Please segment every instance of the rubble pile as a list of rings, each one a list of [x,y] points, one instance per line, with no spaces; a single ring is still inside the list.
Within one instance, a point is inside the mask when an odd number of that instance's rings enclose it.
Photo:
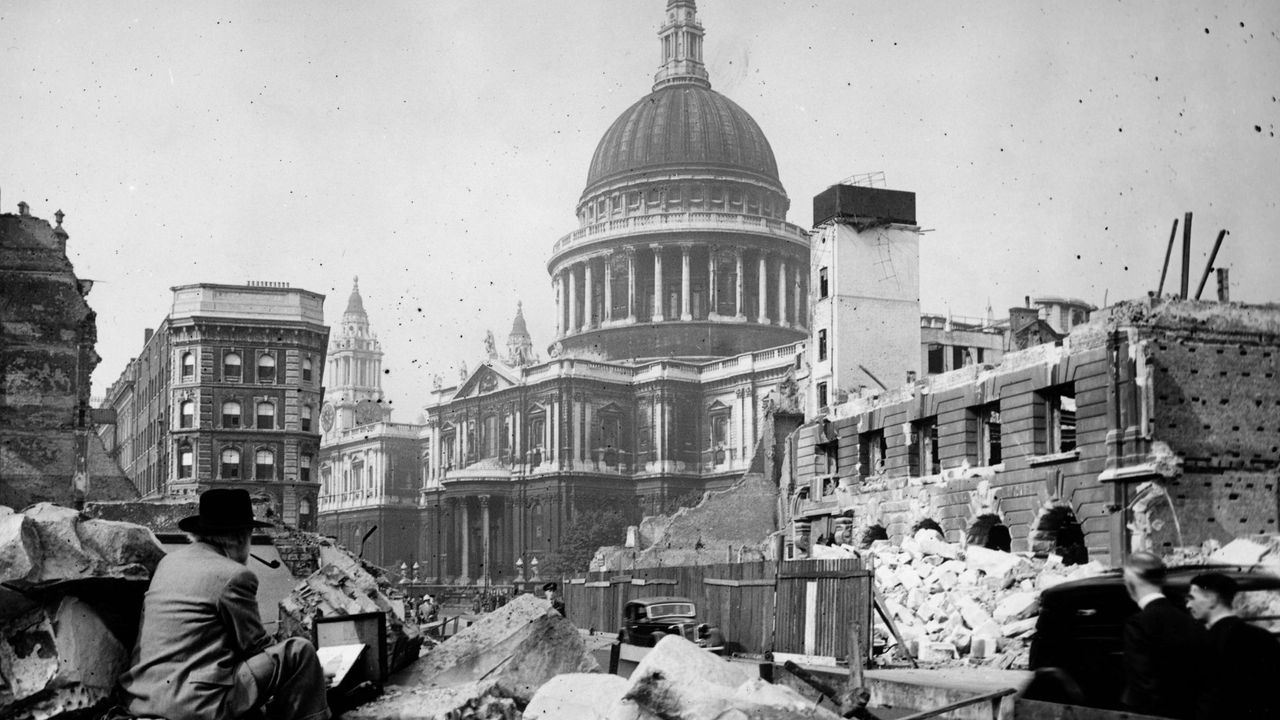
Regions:
[[[922,529],[896,546],[885,540],[876,541],[864,554],[874,571],[876,587],[911,653],[923,662],[941,662],[958,659],[1004,668],[1025,667],[1027,646],[1034,631],[1039,609],[1039,591],[1066,581],[1100,574],[1106,567],[1096,562],[1066,567],[1058,554],[1044,559],[976,546],[965,547],[945,541],[936,530]]]
[[[550,720],[558,718],[575,718],[581,720],[656,720],[660,718],[680,718],[684,720],[709,720],[732,717],[747,720],[768,720],[800,717],[835,720],[838,715],[817,706],[789,687],[772,684],[750,676],[745,665],[731,663],[678,636],[668,635],[642,660],[628,679],[606,676],[579,675],[563,676],[545,685],[533,697],[524,714],[525,720]]]
[[[386,629],[389,670],[393,672],[407,666],[417,658],[422,644],[422,635],[416,623],[406,621],[404,604],[399,592],[381,570],[367,563],[319,535],[298,531],[276,532],[276,544],[286,541],[295,546],[304,545],[315,554],[319,568],[296,586],[294,590],[280,602],[280,632],[283,637],[312,638],[313,618],[319,615],[326,617],[381,611],[387,618]]]
[[[598,672],[598,664],[588,651],[578,630],[545,600],[531,595],[522,595],[431,650],[408,669],[391,679],[389,691],[380,699],[343,715],[352,720],[387,720],[393,718],[413,718],[449,720],[462,717],[489,720],[517,718],[539,689],[558,674]]]
[[[138,611],[150,577],[164,552],[149,529],[135,524],[88,518],[75,510],[42,502],[20,513],[0,505],[0,718],[43,720],[87,712],[105,704],[120,674],[126,669],[137,630]]]

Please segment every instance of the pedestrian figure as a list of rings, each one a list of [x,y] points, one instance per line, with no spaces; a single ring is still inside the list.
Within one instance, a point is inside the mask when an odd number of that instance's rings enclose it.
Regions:
[[[558,589],[558,584],[555,582],[547,582],[542,587],[544,594],[544,598],[551,602],[552,608],[558,612],[563,616],[566,616],[565,604],[559,596]]]
[[[1196,712],[1197,689],[1202,680],[1201,667],[1204,645],[1204,630],[1197,622],[1165,596],[1162,590],[1166,570],[1163,561],[1152,553],[1140,552],[1131,556],[1124,568],[1124,584],[1130,596],[1141,609],[1127,621],[1124,631],[1125,688],[1121,700],[1126,708],[1138,713],[1175,718],[1193,718]]]
[[[1221,573],[1205,573],[1192,579],[1186,605],[1192,616],[1207,626],[1206,672],[1202,681],[1203,692],[1200,707],[1200,717],[1206,720],[1221,718],[1247,720],[1280,718],[1280,703],[1277,699],[1276,683],[1280,681],[1280,644],[1270,632],[1247,622],[1236,615],[1232,607],[1239,587],[1235,580]]]
[[[129,713],[142,717],[160,717],[170,720],[231,720],[248,716],[301,720],[327,720],[331,714],[326,702],[326,679],[313,645],[297,637],[273,644],[261,624],[256,597],[258,579],[247,567],[253,528],[271,526],[254,520],[248,492],[242,489],[209,489],[200,496],[199,514],[181,520],[178,527],[192,536],[193,544],[166,555],[159,563],[146,594],[141,625],[131,667],[120,680]]]

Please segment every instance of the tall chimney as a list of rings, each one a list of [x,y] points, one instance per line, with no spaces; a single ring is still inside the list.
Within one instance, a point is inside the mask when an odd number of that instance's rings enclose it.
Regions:
[[[1192,212],[1186,212],[1184,216],[1182,255],[1182,264],[1181,287],[1180,297],[1184,300],[1189,298],[1190,265],[1191,259],[1191,242]]]
[[[1217,290],[1218,301],[1224,303],[1229,302],[1229,268],[1216,268]]]

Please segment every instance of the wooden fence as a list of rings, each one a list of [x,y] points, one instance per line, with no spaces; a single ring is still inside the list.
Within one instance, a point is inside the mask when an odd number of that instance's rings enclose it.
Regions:
[[[591,573],[582,578],[567,579],[561,583],[569,619],[579,627],[608,632],[620,630],[623,606],[632,599],[667,595],[685,597],[697,603],[700,620],[720,626],[732,651],[750,653],[778,652],[845,657],[848,651],[851,622],[855,627],[864,652],[869,652],[871,620],[871,575],[857,559],[746,563],[638,569],[627,574]]]

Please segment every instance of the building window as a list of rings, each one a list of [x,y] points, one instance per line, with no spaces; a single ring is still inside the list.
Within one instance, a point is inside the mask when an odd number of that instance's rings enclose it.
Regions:
[[[312,428],[312,408],[308,404],[301,407],[300,425],[302,432],[310,432]]]
[[[927,374],[939,374],[945,372],[945,362],[944,347],[940,344],[929,344],[927,351]]]
[[[191,478],[193,475],[194,453],[190,444],[185,443],[180,445],[178,454],[179,458],[178,475],[179,478]]]
[[[180,403],[180,428],[190,428],[194,427],[194,409],[195,405],[194,401],[188,400]]]
[[[303,359],[301,375],[304,382],[311,382],[313,378],[313,363],[312,358],[309,356]]]
[[[276,362],[274,357],[270,354],[265,353],[258,356],[257,367],[257,381],[261,383],[271,383],[275,382],[276,376]]]
[[[1042,392],[1041,396],[1046,424],[1043,451],[1048,454],[1064,453],[1076,450],[1076,400],[1073,387],[1070,383]]]
[[[826,361],[827,357],[827,329],[820,329],[818,332],[818,361],[821,362]],[[825,403],[820,403],[821,405],[825,405]]]
[[[241,427],[241,414],[242,410],[240,402],[235,401],[225,401],[222,406],[222,428],[237,428]]]
[[[240,355],[234,352],[229,352],[224,355],[223,364],[223,379],[227,381],[240,381],[242,376],[242,364]]]
[[[195,358],[193,353],[189,352],[185,352],[181,357],[181,377],[183,381],[190,381],[194,379],[195,373]]]
[[[271,450],[261,449],[255,452],[255,470],[254,477],[258,480],[272,480],[275,476],[275,458],[274,454]]]
[[[259,402],[256,406],[256,428],[261,429],[274,429],[275,423],[275,414],[274,405],[269,402]]]
[[[824,267],[819,269],[819,298],[825,298],[829,297],[829,285],[828,268]]]
[[[884,431],[882,429],[861,433],[859,439],[859,462],[861,466],[861,474],[864,478],[878,475],[884,473],[887,454],[887,441]]]
[[[932,417],[913,422],[911,438],[911,464],[910,473],[914,476],[936,475],[941,472],[937,417]]]
[[[312,456],[308,454],[304,454],[300,456],[299,467],[299,478],[300,482],[307,483],[311,481]]]
[[[1002,463],[1001,432],[1001,419],[998,401],[978,407],[977,414],[979,435],[978,440],[978,452],[977,465],[982,466],[996,465]]]
[[[220,477],[224,479],[238,479],[240,476],[240,454],[239,450],[232,448],[227,448],[222,451],[220,458]]]
[[[825,408],[828,404],[828,384],[825,382],[821,382],[817,384],[817,403],[819,408]]]
[[[969,363],[967,362],[968,352],[967,348],[960,346],[952,346],[952,364],[951,369],[959,369],[964,367]]]

